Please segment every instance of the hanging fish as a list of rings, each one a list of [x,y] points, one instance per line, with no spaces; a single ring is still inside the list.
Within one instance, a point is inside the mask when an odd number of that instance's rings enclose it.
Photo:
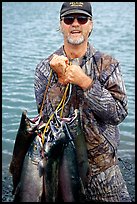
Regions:
[[[24,159],[27,152],[30,146],[30,145],[35,137],[36,136],[35,132],[30,133],[29,130],[31,126],[29,121],[26,116],[27,112],[28,111],[23,111],[21,118],[20,125],[16,136],[15,143],[14,147],[13,152],[12,160],[10,164],[9,170],[12,175],[13,179],[13,195],[15,192],[16,188],[19,183],[21,174],[21,171]]]
[[[83,151],[81,156],[76,149],[76,145],[84,145],[76,141],[77,135],[72,135],[69,126],[73,122],[78,119],[77,116],[77,110],[72,117],[68,118],[60,118],[55,114],[53,119],[50,123],[48,130],[45,134],[44,144],[42,141],[42,135],[43,129],[45,125],[41,120],[39,116],[32,119],[27,118],[25,110],[22,114],[20,125],[16,138],[13,154],[12,160],[10,166],[10,171],[13,177],[13,187],[14,185],[13,193],[15,196],[14,202],[79,202],[83,202],[84,194],[84,188],[83,175],[85,176],[83,169],[87,171],[87,167],[84,168],[85,164],[84,162]],[[83,164],[81,168],[81,160]],[[82,151],[81,147],[79,151]],[[80,169],[78,168],[80,163]]]

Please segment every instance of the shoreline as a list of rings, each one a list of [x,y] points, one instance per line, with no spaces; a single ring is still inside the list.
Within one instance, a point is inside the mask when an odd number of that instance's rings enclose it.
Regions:
[[[124,178],[126,182],[129,193],[131,197],[132,202],[135,202],[135,162],[132,161],[132,164],[131,161],[132,160],[127,159],[123,161],[123,158],[122,161],[119,161],[119,165]],[[2,177],[2,202],[13,202],[14,196],[12,194],[12,178],[11,174],[7,171],[3,170],[5,172],[2,172],[3,176]]]

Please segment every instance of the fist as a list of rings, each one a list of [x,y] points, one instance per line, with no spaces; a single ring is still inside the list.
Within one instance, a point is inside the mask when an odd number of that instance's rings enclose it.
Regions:
[[[66,84],[69,83],[75,84],[82,88],[83,89],[87,89],[90,85],[92,81],[91,78],[86,75],[83,71],[80,66],[76,65],[71,65],[66,68],[64,83]]]
[[[69,63],[69,62],[68,58],[62,55],[61,56],[54,54],[50,62],[50,66],[57,74],[59,79],[63,79],[66,69]]]

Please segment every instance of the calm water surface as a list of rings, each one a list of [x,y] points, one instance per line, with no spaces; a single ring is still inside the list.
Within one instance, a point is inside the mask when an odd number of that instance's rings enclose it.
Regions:
[[[8,168],[12,153],[16,134],[19,126],[21,114],[23,110],[27,109],[29,118],[37,115],[37,111],[34,94],[34,74],[36,65],[44,58],[48,56],[62,45],[63,39],[61,34],[58,30],[59,24],[59,11],[61,6],[61,2],[3,2],[2,5],[2,166],[4,169]],[[120,124],[121,140],[119,150],[119,156],[126,158],[130,158],[134,162],[135,148],[135,2],[93,2],[93,14],[94,26],[92,34],[90,37],[90,41],[95,48],[112,55],[119,60],[126,86],[129,104],[129,113],[124,122]]]

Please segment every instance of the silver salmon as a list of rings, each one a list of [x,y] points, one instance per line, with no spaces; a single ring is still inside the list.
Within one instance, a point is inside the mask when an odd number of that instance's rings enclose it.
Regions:
[[[81,141],[81,130],[76,134],[79,134],[75,136],[71,133],[68,122],[59,119],[55,116],[54,123],[52,120],[50,123],[50,128],[49,132],[45,136],[45,141],[42,150],[40,144],[40,139],[36,130],[41,126],[37,122],[37,126],[34,121],[34,126],[32,129],[31,122],[33,122],[26,117],[26,112],[23,112],[19,129],[17,135],[16,139],[13,153],[13,157],[10,166],[10,171],[13,176],[14,191],[15,197],[14,202],[84,202],[85,197],[84,190],[84,186],[87,169],[87,163],[85,149],[84,150],[78,145],[83,145],[83,139],[81,144],[80,139]],[[80,147],[80,151],[76,150]],[[79,119],[76,116],[75,119]]]
[[[35,133],[29,134],[31,133],[27,130],[30,128],[30,122],[28,121],[26,116],[27,112],[28,111],[23,111],[21,118],[20,125],[17,133],[15,142],[13,152],[12,160],[10,164],[9,170],[12,175],[13,181],[13,191],[12,193],[14,194],[17,187],[19,183],[21,174],[21,171],[23,164],[24,159],[27,152],[32,142],[36,135]]]

